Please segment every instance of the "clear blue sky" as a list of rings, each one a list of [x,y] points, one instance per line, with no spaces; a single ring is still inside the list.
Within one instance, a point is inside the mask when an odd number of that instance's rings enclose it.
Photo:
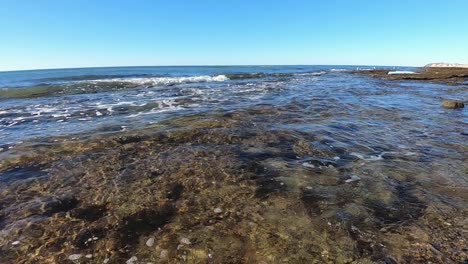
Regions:
[[[219,65],[242,64],[308,64],[421,65],[431,62],[453,62],[468,63],[468,0],[394,0],[390,1],[352,0],[303,1],[295,0],[268,1],[240,0],[224,1],[184,0],[144,0],[0,0],[0,70],[99,66],[144,65]]]

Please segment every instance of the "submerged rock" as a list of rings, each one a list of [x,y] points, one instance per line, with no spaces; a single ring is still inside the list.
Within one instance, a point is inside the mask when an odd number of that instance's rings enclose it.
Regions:
[[[82,256],[82,254],[73,254],[69,256],[68,259],[72,261],[79,260]]]
[[[148,247],[152,247],[154,245],[155,239],[152,237],[150,238],[146,241],[146,244]]]
[[[443,107],[446,108],[451,109],[464,108],[464,103],[460,101],[452,100],[444,100],[442,104]]]

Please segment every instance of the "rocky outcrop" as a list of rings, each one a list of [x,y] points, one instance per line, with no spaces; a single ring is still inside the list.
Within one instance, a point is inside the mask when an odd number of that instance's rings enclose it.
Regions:
[[[436,67],[445,68],[449,67],[454,68],[468,68],[468,64],[450,63],[430,63],[425,66],[425,68],[432,68]]]
[[[445,100],[442,102],[442,106],[445,108],[451,109],[464,108],[464,103],[460,101],[450,100]]]
[[[396,72],[399,74],[394,74],[394,71],[388,69],[366,70],[359,70],[351,73],[373,76],[371,77],[382,78],[392,80],[410,80],[431,82],[440,83],[451,85],[463,85],[467,83],[468,79],[468,68],[454,67],[426,67],[428,68],[416,69],[415,68],[415,72],[408,73],[408,72]]]

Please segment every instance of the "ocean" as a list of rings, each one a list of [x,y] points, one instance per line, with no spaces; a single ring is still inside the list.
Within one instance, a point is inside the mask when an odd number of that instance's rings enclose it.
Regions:
[[[0,72],[0,246],[2,263],[60,263],[79,259],[93,263],[123,263],[134,257],[142,261],[163,262],[168,259],[196,263],[265,263],[351,263],[358,260],[391,263],[444,259],[461,261],[466,255],[466,195],[468,188],[468,111],[441,108],[442,99],[468,99],[467,85],[374,78],[355,72],[375,66],[251,66],[127,67],[64,69]],[[411,67],[383,67],[398,71],[418,71]],[[434,243],[440,245],[436,251],[429,248]]]
[[[0,72],[0,148],[6,149],[20,142],[43,137],[77,134],[92,134],[140,128],[171,117],[214,111],[227,111],[244,108],[258,104],[269,104],[280,106],[295,101],[310,104],[313,100],[317,106],[329,100],[338,100],[344,107],[349,103],[354,104],[362,100],[379,100],[377,107],[389,107],[383,96],[371,96],[380,89],[369,85],[361,78],[345,73],[360,68],[355,66],[222,66],[218,67],[138,67],[70,69]],[[393,103],[405,108],[414,108],[411,97],[400,97],[392,99]],[[356,94],[370,94],[365,98]]]

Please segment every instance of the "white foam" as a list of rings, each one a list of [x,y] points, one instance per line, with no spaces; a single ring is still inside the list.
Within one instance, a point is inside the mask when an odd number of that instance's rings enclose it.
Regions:
[[[10,127],[15,125],[19,123],[20,122],[14,122],[8,125],[6,125],[6,127]]]
[[[164,100],[156,102],[158,105],[158,107],[154,108],[149,111],[143,112],[138,112],[138,113],[127,116],[127,118],[131,118],[144,115],[148,115],[160,113],[170,111],[175,111],[179,110],[184,109],[183,107],[176,105],[176,102],[172,99],[164,99]]]
[[[302,76],[319,76],[327,73],[325,71],[321,71],[319,72],[315,72],[303,73],[299,73],[295,75]]]
[[[315,166],[314,165],[307,162],[303,162],[305,163],[302,163],[302,167],[303,166],[307,168],[315,168]]]
[[[89,82],[97,84],[99,83],[114,82],[132,83],[140,85],[151,85],[155,86],[160,85],[166,85],[188,83],[211,82],[222,82],[230,79],[224,75],[220,75],[212,76],[204,75],[202,76],[178,77],[162,77],[140,78],[118,78],[106,79],[87,81],[81,81],[84,82]]]
[[[377,155],[373,155],[366,157],[364,155],[357,153],[353,152],[349,154],[358,157],[360,159],[368,161],[374,161],[383,160],[382,154],[383,155],[387,152],[382,152],[381,154]]]
[[[183,109],[183,108],[179,106],[175,106],[173,107],[169,107],[161,109],[155,108],[149,111],[145,112],[140,112],[136,114],[134,114],[127,116],[127,118],[131,118],[140,116],[144,115],[148,115],[161,113],[163,112],[174,111]]]
[[[387,73],[389,74],[388,75],[403,74],[416,74],[415,72],[411,71],[391,71]]]

